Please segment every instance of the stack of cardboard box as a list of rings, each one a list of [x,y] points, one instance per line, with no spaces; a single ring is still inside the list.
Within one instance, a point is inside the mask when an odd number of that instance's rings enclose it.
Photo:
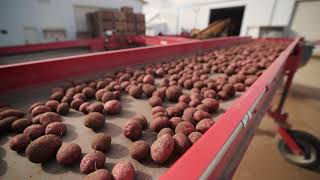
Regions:
[[[94,37],[104,37],[109,34],[122,35],[138,35],[145,34],[145,18],[143,14],[134,13],[132,7],[121,7],[120,11],[118,10],[103,10],[92,13],[87,14],[88,23],[90,27],[89,29],[92,33]]]

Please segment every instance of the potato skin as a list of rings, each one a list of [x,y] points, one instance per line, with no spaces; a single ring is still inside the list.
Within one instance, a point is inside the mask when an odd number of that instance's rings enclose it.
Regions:
[[[98,151],[94,151],[87,154],[82,158],[80,165],[80,171],[83,173],[87,174],[92,172],[95,171],[95,168],[100,169],[104,168],[105,162],[105,156],[102,152]]]
[[[43,105],[40,105],[38,106],[33,109],[32,109],[31,113],[32,117],[34,117],[40,114],[46,113],[47,112],[51,112],[51,108],[47,106]]]
[[[150,150],[150,146],[144,141],[140,140],[135,142],[130,146],[129,151],[129,155],[134,159],[139,161],[142,160],[146,159],[148,157]]]
[[[179,117],[173,117],[169,120],[170,122],[170,127],[173,129],[175,129],[178,124],[183,121],[183,119]]]
[[[43,125],[39,124],[34,124],[30,126],[25,129],[24,129],[23,133],[27,135],[33,140],[34,140],[41,136],[45,134],[45,127]]]
[[[189,122],[185,121],[184,122],[180,122],[176,127],[175,129],[175,133],[182,133],[186,135],[187,136],[191,133],[195,131],[195,129],[194,125]]]
[[[151,153],[151,157],[155,163],[163,163],[168,160],[168,159],[171,155],[174,149],[174,141],[171,135],[167,134],[166,134],[158,138],[151,146],[151,150],[150,148]]]
[[[46,126],[45,133],[46,134],[53,134],[59,137],[60,137],[66,134],[67,130],[67,128],[65,124],[61,122],[53,122]]]
[[[22,111],[18,109],[14,109],[11,108],[7,109],[3,111],[0,112],[0,119],[3,119],[8,117],[13,116],[20,118],[21,118],[26,115],[25,114],[23,111]]]
[[[182,154],[188,150],[191,146],[191,142],[190,141],[186,135],[182,133],[178,133],[173,136],[175,146],[174,151],[175,152],[178,154]]]
[[[102,115],[104,108],[104,107],[102,103],[100,102],[93,102],[95,103],[90,103],[92,104],[88,105],[87,110],[89,113],[96,112],[101,113]]]
[[[61,115],[65,115],[69,113],[70,108],[69,104],[64,102],[65,103],[60,103],[57,107],[57,111],[56,109],[57,113],[59,113]]]
[[[190,108],[186,108],[183,113],[182,118],[184,120],[193,124],[195,124],[195,120],[193,116],[194,114],[197,110],[197,109],[193,107],[188,107]]]
[[[201,122],[200,120],[196,126],[196,130],[199,132],[203,133],[204,134],[214,123],[214,121],[213,120],[209,118],[204,118],[206,119],[202,119]]]
[[[192,144],[196,143],[196,141],[197,141],[202,137],[202,133],[198,132],[193,132],[188,135],[188,139],[190,140]]]
[[[143,93],[143,92],[142,88],[135,85],[132,85],[129,89],[129,90],[128,94],[133,97],[138,99],[141,98],[141,97]]]
[[[27,146],[26,150],[26,154],[28,158],[28,160],[34,163],[44,163],[46,162],[56,155],[56,153],[60,147],[62,143],[61,139],[58,137],[54,135],[50,134],[51,135],[45,135],[40,137],[33,141]]]
[[[87,175],[84,179],[85,180],[112,180],[112,176],[110,172],[108,170],[104,169],[99,169]]]
[[[63,143],[61,147],[59,149],[56,155],[56,159],[59,164],[64,165],[71,165],[77,162],[80,158],[82,154],[82,150],[81,150],[80,146],[74,143]]]
[[[209,109],[209,112],[217,112],[219,108],[220,104],[218,100],[211,98],[206,98],[202,100],[202,103],[206,105]]]
[[[142,126],[137,122],[133,120],[129,120],[124,126],[123,131],[123,135],[127,138],[133,141],[134,141],[140,138],[142,133]]]
[[[144,129],[148,127],[148,122],[145,116],[141,114],[138,114],[133,117],[131,119],[139,123],[142,127]]]
[[[131,162],[129,161],[121,161],[116,164],[112,170],[113,179],[116,180],[134,180],[135,172],[135,170]]]
[[[168,134],[172,136],[174,135],[174,131],[170,128],[164,128],[160,130],[157,136],[157,138],[158,138],[165,134]]]
[[[90,104],[90,102],[84,102],[84,103],[80,105],[79,110],[81,112],[84,114],[88,114],[88,112],[87,108]]]
[[[166,91],[165,93],[168,100],[172,102],[177,102],[179,98],[182,94],[182,92],[181,88],[177,87],[179,86],[171,85],[173,86],[169,86]]]
[[[116,100],[109,100],[111,101],[107,101],[104,105],[104,109],[107,114],[116,114],[120,112],[122,108],[120,101]]]
[[[60,104],[59,101],[55,100],[51,100],[47,101],[45,105],[49,107],[50,107],[52,112],[56,112],[58,104],[59,105]]]
[[[51,123],[56,122],[61,122],[62,120],[59,114],[52,112],[47,112],[42,114],[41,113],[39,121],[41,125],[42,124],[45,127]]]
[[[95,135],[91,143],[91,147],[96,150],[103,152],[105,152],[109,149],[111,142],[111,137],[108,135],[104,133],[99,133]]]
[[[161,116],[163,117],[158,117],[153,120],[150,124],[150,129],[151,129],[156,132],[158,132],[162,129],[168,127],[169,127],[170,123],[168,118],[166,117]]]
[[[156,96],[153,96],[148,99],[149,105],[153,107],[157,106],[161,106],[162,104],[162,99],[160,97]]]
[[[97,130],[103,127],[104,127],[105,123],[105,117],[100,113],[96,112],[92,112],[87,115],[86,116],[84,122],[85,126],[94,130]]]
[[[23,118],[15,120],[12,124],[12,130],[16,132],[23,132],[24,129],[31,125],[32,125],[32,121],[28,118]]]
[[[29,108],[28,112],[31,113],[34,108],[41,105],[45,105],[45,103],[43,102],[36,102],[32,104]]]
[[[28,135],[24,134],[19,134],[15,136],[11,139],[10,138],[9,145],[10,149],[14,151],[20,152],[24,152],[27,147],[31,141],[30,137]]]
[[[211,114],[209,114],[209,113],[202,110],[197,110],[194,114],[193,116],[196,121],[198,122],[202,120],[203,119],[207,118],[211,118]]]

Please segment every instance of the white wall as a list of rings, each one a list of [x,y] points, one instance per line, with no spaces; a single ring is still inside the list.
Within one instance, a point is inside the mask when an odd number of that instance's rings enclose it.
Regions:
[[[68,40],[74,40],[76,37],[76,31],[74,14],[73,7],[75,5],[115,8],[119,8],[122,6],[132,6],[135,12],[142,12],[142,3],[136,0],[63,0],[1,0],[0,11],[0,29],[8,30],[8,35],[0,34],[0,46],[16,45],[25,43],[24,31],[24,27],[33,27],[37,29],[39,40],[39,42],[44,42],[42,30],[45,28],[61,28],[66,29]]]
[[[173,29],[168,30],[167,32],[180,33],[182,28],[190,30],[194,28],[202,29],[207,27],[209,22],[210,10],[212,9],[229,7],[240,6],[245,6],[245,10],[240,35],[245,35],[248,27],[255,26],[271,25],[284,26],[288,25],[289,23],[294,6],[295,0],[185,0],[183,5],[176,2],[184,2],[177,0],[166,0],[172,4],[177,6],[175,7],[166,6],[166,8],[158,8],[158,12],[165,11],[169,11],[169,10],[178,12],[177,15],[179,20],[178,23],[179,28],[178,32]],[[196,21],[196,16],[195,9],[199,9],[198,15]],[[153,0],[152,0],[149,5],[151,8]],[[153,8],[155,8],[160,5],[156,4]],[[168,23],[172,23],[173,20],[169,20]],[[148,12],[145,8],[143,12]],[[195,21],[197,22],[195,25]]]

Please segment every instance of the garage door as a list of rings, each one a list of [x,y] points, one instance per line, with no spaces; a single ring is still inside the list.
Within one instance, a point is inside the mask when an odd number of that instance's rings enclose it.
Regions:
[[[296,8],[293,18],[291,26],[291,29],[296,33],[301,36],[303,36],[308,40],[313,41],[320,40],[320,1],[315,0],[312,0],[308,1],[297,1]]]

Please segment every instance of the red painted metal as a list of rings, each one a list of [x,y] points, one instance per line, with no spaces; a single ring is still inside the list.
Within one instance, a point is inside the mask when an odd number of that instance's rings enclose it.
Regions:
[[[258,98],[266,89],[272,81],[280,76],[284,73],[286,62],[289,56],[299,41],[301,39],[295,39],[285,51],[281,53],[279,57],[273,63],[259,78],[248,90],[248,91],[235,101],[222,117],[219,118],[218,122],[211,127],[194,146],[192,146],[162,177],[162,179],[197,179],[201,176],[223,147],[242,120]],[[210,178],[217,178],[214,170],[209,176]]]
[[[20,45],[14,46],[0,47],[0,55],[6,55],[15,54],[28,53],[42,51],[50,50],[67,48],[82,47],[88,47],[90,50],[95,51],[100,51],[104,49],[104,39],[102,38],[97,38],[95,39],[83,39],[71,41],[50,42],[48,43],[31,44],[27,45]]]
[[[252,116],[247,122],[245,127],[240,131],[217,163],[217,167],[208,173],[208,179],[215,179],[220,177],[226,167],[234,156],[240,156],[230,170],[230,174],[226,177],[231,177],[241,158],[244,152],[239,153],[237,150],[242,143],[245,150],[252,137],[252,132],[258,125],[261,118],[261,114],[266,111],[266,106],[267,98],[271,98],[277,86],[274,82],[278,82],[280,78],[284,76],[286,68],[286,64],[289,56],[298,43],[299,39],[295,39],[290,45],[259,78],[248,90],[248,91],[235,101],[225,114],[219,118],[218,122],[211,127],[194,146],[193,146],[160,178],[165,179],[198,179],[206,170],[210,164],[217,156],[221,151],[237,128],[241,124],[244,117],[250,112]],[[0,67],[0,80],[1,84],[0,91],[1,92],[33,85],[46,84],[54,81],[89,73],[95,71],[104,70],[125,65],[153,62],[158,59],[183,55],[192,52],[200,51],[208,49],[225,47],[253,40],[247,37],[230,37],[228,38],[220,38],[212,40],[196,41],[173,44],[162,46],[160,45],[156,46],[89,54],[85,55],[51,59],[37,62],[8,65]],[[255,112],[262,113],[256,116]],[[246,143],[243,142],[246,138]]]
[[[0,80],[1,84],[0,88],[0,92],[4,92],[10,90],[33,85],[43,84],[64,79],[69,77],[73,77],[94,72],[95,71],[104,70],[121,66],[140,63],[153,62],[157,59],[167,57],[172,57],[206,49],[230,46],[237,43],[241,43],[251,41],[251,39],[247,37],[230,37],[226,38],[220,38],[213,40],[209,40],[193,42],[188,42],[163,46],[142,47],[140,48],[112,51],[82,55],[57,58],[34,62],[15,64],[0,66]]]
[[[304,152],[295,141],[294,137],[293,139],[292,137],[285,128],[279,127],[278,130],[278,132],[281,137],[285,143],[286,144],[287,144],[290,149],[294,154],[299,155],[304,155]]]

